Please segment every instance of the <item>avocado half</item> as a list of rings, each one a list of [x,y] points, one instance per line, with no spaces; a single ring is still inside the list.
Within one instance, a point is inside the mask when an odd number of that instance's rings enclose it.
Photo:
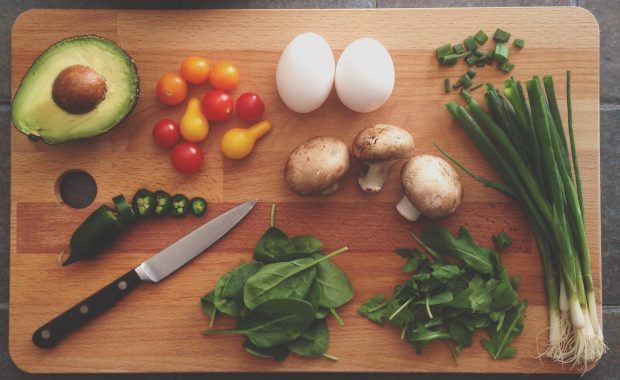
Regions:
[[[96,136],[105,133],[120,123],[135,107],[139,94],[139,77],[133,59],[113,41],[93,35],[87,35],[68,38],[53,44],[39,56],[25,74],[13,100],[12,109],[12,121],[16,128],[33,140],[42,139],[45,143],[54,144]]]

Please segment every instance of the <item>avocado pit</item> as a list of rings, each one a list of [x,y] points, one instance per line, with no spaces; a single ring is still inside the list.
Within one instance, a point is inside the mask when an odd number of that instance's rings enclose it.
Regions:
[[[74,114],[82,114],[87,113],[96,108],[98,104],[102,102],[105,97],[106,91],[106,84],[104,78],[96,71],[88,66],[80,65],[73,65],[66,68],[59,73],[54,82],[52,88],[52,97],[54,101],[60,108],[69,113]]]

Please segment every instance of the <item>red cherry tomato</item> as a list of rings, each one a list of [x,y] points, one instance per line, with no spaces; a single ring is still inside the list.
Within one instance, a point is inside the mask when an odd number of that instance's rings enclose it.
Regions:
[[[197,144],[189,142],[182,142],[174,147],[171,153],[171,162],[175,169],[180,172],[186,174],[192,174],[198,172],[201,168],[203,164],[203,151]]]
[[[256,94],[252,92],[247,92],[241,95],[240,95],[236,102],[237,112],[238,115],[241,120],[249,122],[257,122],[261,120],[265,110],[265,106],[260,97]]]
[[[154,140],[156,144],[163,148],[171,148],[179,142],[180,138],[180,132],[178,124],[174,120],[168,119],[160,119],[155,125],[152,131],[153,140]]]
[[[209,121],[220,122],[227,120],[233,112],[234,108],[234,102],[231,96],[226,92],[218,90],[211,90],[202,98],[202,110],[204,114]]]

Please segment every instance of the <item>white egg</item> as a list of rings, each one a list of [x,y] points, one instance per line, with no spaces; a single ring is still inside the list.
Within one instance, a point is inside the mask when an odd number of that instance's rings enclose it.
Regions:
[[[277,66],[276,77],[277,89],[281,99],[291,110],[301,113],[305,113],[313,111],[322,105],[329,95],[333,86],[335,71],[335,60],[331,48],[324,38],[317,34],[311,32],[300,34],[289,43],[282,53]]]
[[[344,105],[357,112],[371,112],[382,106],[390,97],[394,86],[395,74],[393,61],[387,49],[379,42],[372,38],[363,38],[350,43],[342,53],[337,63],[335,81],[337,94]]]

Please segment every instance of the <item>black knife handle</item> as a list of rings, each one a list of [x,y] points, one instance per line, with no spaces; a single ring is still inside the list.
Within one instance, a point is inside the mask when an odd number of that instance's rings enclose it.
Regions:
[[[60,339],[77,327],[94,318],[115,304],[139,284],[141,281],[134,269],[127,273],[84,300],[69,309],[35,331],[32,338],[34,344],[39,347],[48,349],[54,347]]]

